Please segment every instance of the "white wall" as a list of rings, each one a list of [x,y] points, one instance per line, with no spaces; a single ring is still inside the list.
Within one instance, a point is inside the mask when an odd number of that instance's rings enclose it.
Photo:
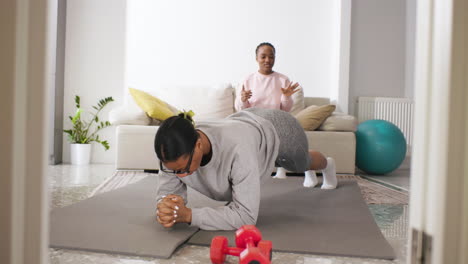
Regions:
[[[220,82],[239,82],[248,74],[257,70],[258,66],[255,60],[255,48],[261,42],[270,42],[277,48],[275,70],[285,74],[302,85],[306,96],[315,96],[330,97],[333,90],[337,91],[339,83],[339,65],[336,61],[340,53],[339,37],[340,17],[339,0],[293,0],[286,2],[282,0],[232,1],[204,0],[183,0],[161,1],[128,1],[128,47],[127,52],[128,60],[128,85],[148,91],[160,84],[170,83],[185,84],[208,84]]]
[[[331,101],[337,105],[337,111],[348,113],[349,105],[349,78],[350,56],[350,48],[352,4],[352,0],[342,0],[337,3],[340,14],[340,19],[336,21],[337,32],[335,33],[336,39],[334,42],[335,48],[339,51],[334,59],[335,67],[332,67],[332,79],[336,82],[338,89],[332,89],[330,96]],[[336,73],[338,73],[338,78],[336,78]]]
[[[68,129],[71,125],[68,116],[75,113],[74,95],[80,95],[82,104],[85,109],[92,110],[91,106],[96,104],[100,98],[112,96],[116,101],[102,112],[101,119],[107,120],[108,111],[122,102],[125,71],[125,34],[126,0],[68,0],[67,9],[65,69],[64,114],[64,127]],[[102,131],[100,138],[109,140],[111,147],[106,153],[101,145],[93,144],[92,163],[113,163],[115,158],[115,127],[110,127]],[[69,145],[64,135],[63,154],[63,159],[65,163],[70,161]]]
[[[355,113],[355,105],[358,96],[366,96],[405,97],[406,45],[406,0],[352,0],[351,34],[349,90],[349,113]]]
[[[406,57],[405,80],[405,97],[413,99],[415,87],[414,89],[415,61],[416,37],[416,20],[417,4],[417,0],[407,0],[406,5]]]

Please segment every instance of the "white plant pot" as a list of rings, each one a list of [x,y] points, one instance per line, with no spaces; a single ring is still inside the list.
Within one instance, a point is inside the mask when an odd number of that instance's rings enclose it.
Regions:
[[[90,163],[91,153],[91,144],[71,144],[71,164],[76,165],[86,165]]]

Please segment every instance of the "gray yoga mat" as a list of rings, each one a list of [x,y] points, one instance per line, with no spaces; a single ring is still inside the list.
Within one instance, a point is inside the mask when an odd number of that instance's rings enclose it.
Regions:
[[[381,234],[361,196],[359,188],[354,181],[341,181],[338,190],[328,190],[302,188],[302,177],[290,177],[285,180],[272,180],[262,185],[262,199],[259,218],[257,224],[265,239],[272,240],[275,251],[390,259],[394,258],[393,250]],[[122,188],[98,195],[66,207],[51,211],[50,242],[51,247],[82,250],[107,253],[169,258],[178,246],[185,242],[190,236],[194,235],[189,242],[193,244],[210,245],[213,235],[226,235],[232,240],[234,232],[212,232],[202,231],[184,224],[178,224],[170,229],[165,229],[155,222],[154,217],[155,206],[154,195],[157,184],[157,177],[149,176],[141,181]],[[213,201],[190,189],[189,190],[190,207],[211,206],[218,206],[225,203]]]
[[[332,190],[322,190],[318,188],[311,189],[302,187],[303,177],[290,177],[286,179],[270,180],[262,186],[262,198],[257,226],[263,234],[263,239],[272,241],[274,251],[343,256],[389,259],[395,259],[394,251],[381,233],[362,197],[359,187],[355,181],[350,180],[340,181],[338,189]],[[187,243],[199,245],[210,245],[212,238],[217,235],[222,235],[228,237],[231,246],[234,246],[234,232],[220,231],[198,231]]]
[[[199,229],[195,227],[190,227],[186,224],[177,224],[172,228],[166,229],[158,224],[155,220],[155,193],[157,186],[157,176],[148,176],[140,181],[122,188],[98,195],[69,206],[52,210],[50,218],[50,247],[107,253],[155,257],[160,258],[169,258],[178,246],[183,243]],[[190,189],[189,194],[193,201],[192,207],[197,207],[201,204],[209,206],[216,206],[225,203],[215,202]]]

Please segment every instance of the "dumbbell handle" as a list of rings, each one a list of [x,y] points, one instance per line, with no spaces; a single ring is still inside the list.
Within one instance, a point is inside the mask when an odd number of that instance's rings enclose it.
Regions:
[[[244,248],[230,247],[226,247],[223,251],[223,253],[230,255],[236,256],[240,256],[240,253],[246,249]],[[255,245],[252,238],[250,237],[249,237],[245,240],[246,242],[247,248],[254,247],[255,247]]]
[[[245,239],[246,244],[247,248],[254,247],[255,247],[255,244],[252,237],[249,237]]]
[[[225,254],[226,254],[234,256],[240,256],[240,253],[245,249],[240,248],[228,247],[223,250],[224,255]]]

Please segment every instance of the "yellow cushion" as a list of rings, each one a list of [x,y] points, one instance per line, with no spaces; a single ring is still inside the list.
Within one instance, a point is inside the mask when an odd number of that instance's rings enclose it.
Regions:
[[[151,118],[163,121],[169,117],[174,116],[174,112],[168,106],[165,102],[143,91],[133,88],[129,88],[130,93],[137,104],[142,110],[146,112]]]
[[[318,106],[312,105],[302,110],[295,116],[303,128],[307,131],[312,131],[316,129],[332,114],[336,107],[335,105],[328,105]]]

